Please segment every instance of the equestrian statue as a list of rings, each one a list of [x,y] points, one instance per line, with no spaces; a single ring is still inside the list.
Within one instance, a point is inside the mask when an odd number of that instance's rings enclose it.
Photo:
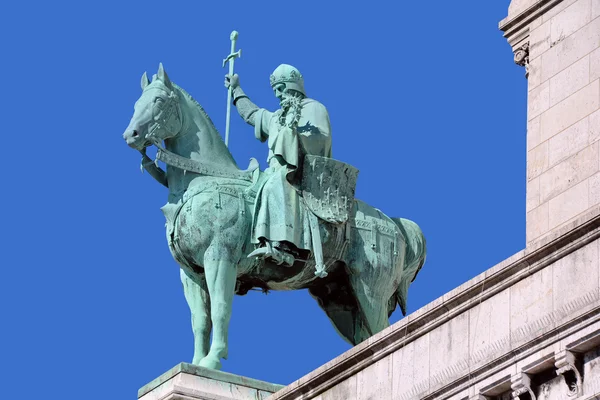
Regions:
[[[213,123],[200,104],[183,89],[171,81],[161,63],[151,82],[145,72],[141,81],[142,93],[135,105],[133,116],[123,135],[128,145],[142,153],[142,167],[169,190],[168,201],[162,208],[166,221],[166,238],[171,254],[179,265],[185,296],[191,312],[194,337],[194,364],[220,370],[222,361],[228,354],[228,330],[234,294],[244,295],[250,290],[307,290],[324,311],[341,337],[351,344],[356,345],[389,326],[389,318],[398,304],[405,315],[408,288],[425,262],[426,242],[420,229],[413,221],[389,217],[374,207],[354,198],[358,169],[332,158],[332,139],[329,115],[324,105],[306,95],[302,73],[288,64],[279,65],[270,76],[270,84],[281,106],[274,112],[258,107],[241,88],[239,75],[233,73],[231,56],[229,73],[224,77],[229,93],[228,107],[233,104],[244,121],[253,126],[256,139],[268,144],[268,169],[261,171],[255,158],[245,170],[239,168]],[[146,147],[154,145],[157,149],[156,161],[146,155]],[[166,171],[159,167],[158,160],[166,164]]]

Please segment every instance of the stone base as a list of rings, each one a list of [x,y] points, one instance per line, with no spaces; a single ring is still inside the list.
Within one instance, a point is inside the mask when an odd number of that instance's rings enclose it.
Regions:
[[[284,387],[282,386],[219,371],[209,369],[186,363],[181,363],[143,387],[138,392],[138,399],[143,400],[262,400]]]

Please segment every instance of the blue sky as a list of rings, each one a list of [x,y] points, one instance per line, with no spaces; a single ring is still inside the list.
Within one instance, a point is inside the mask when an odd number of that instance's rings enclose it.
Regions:
[[[229,33],[238,29],[242,57],[235,65],[245,92],[260,106],[274,110],[278,105],[269,85],[269,75],[280,62],[295,65],[304,74],[307,93],[327,106],[333,126],[333,156],[360,169],[356,196],[389,215],[412,219],[422,227],[428,242],[428,260],[409,292],[410,313],[525,247],[525,182],[526,82],[523,69],[513,64],[511,49],[496,26],[506,15],[509,1],[462,1],[337,3],[320,1],[286,2],[214,2],[10,2],[0,14],[4,183],[0,200],[4,212],[0,259],[0,362],[3,397],[34,397],[34,391],[43,390],[45,398],[57,398],[118,399],[135,399],[137,389],[181,361],[191,361],[193,350],[190,316],[179,279],[178,267],[167,250],[161,206],[166,202],[167,191],[139,169],[139,155],[121,139],[141,90],[138,83],[144,70],[153,75],[162,61],[171,79],[195,96],[224,134],[226,99],[221,62],[230,50]],[[230,355],[223,368],[229,372],[287,385],[348,349],[306,291],[257,293],[235,298],[230,333]],[[242,168],[255,156],[264,168],[267,151],[233,109],[230,148]],[[391,322],[402,319],[398,309]]]

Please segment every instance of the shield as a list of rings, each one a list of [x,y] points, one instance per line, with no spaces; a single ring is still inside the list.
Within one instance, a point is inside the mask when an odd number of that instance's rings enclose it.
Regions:
[[[303,165],[301,189],[302,195],[309,209],[318,217],[328,222],[339,224],[347,221],[353,206],[358,170],[350,165],[330,158],[306,154]]]

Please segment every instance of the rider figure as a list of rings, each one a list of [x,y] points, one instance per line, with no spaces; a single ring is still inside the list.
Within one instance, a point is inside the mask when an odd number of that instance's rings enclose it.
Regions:
[[[281,63],[270,76],[270,82],[281,108],[273,112],[260,108],[253,103],[240,87],[238,74],[225,76],[225,86],[233,88],[233,102],[244,121],[255,127],[255,137],[262,142],[267,141],[269,149],[267,162],[269,166],[265,171],[266,181],[257,195],[252,242],[261,246],[249,255],[272,259],[278,264],[292,265],[299,250],[312,250],[312,245],[308,221],[307,210],[302,205],[298,191],[299,177],[298,170],[302,165],[304,154],[331,157],[331,130],[328,112],[322,104],[306,96],[302,74],[295,67]]]

